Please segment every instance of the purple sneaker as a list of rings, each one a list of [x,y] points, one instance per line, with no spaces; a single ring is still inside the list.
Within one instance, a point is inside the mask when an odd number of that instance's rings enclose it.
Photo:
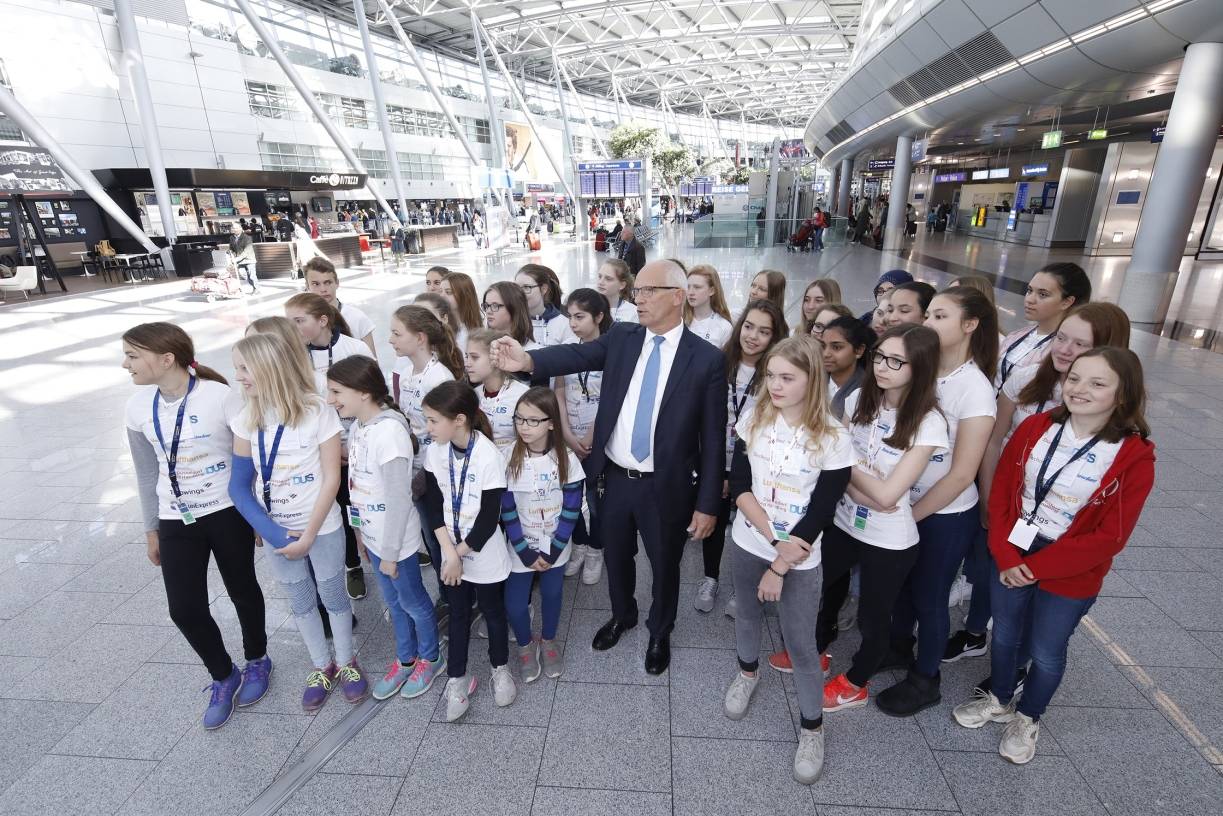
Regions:
[[[242,681],[242,676],[235,665],[231,671],[230,676],[224,680],[212,682],[209,687],[211,691],[210,700],[203,719],[203,724],[206,730],[214,730],[224,725],[232,715]]]
[[[306,686],[302,701],[303,709],[307,712],[312,713],[318,711],[324,704],[335,682],[338,671],[335,663],[331,663],[323,669],[316,669],[309,674],[306,680]]]
[[[339,668],[337,676],[343,695],[347,702],[355,704],[364,700],[369,695],[369,685],[360,668],[355,658],[349,663]]]
[[[242,672],[242,684],[237,700],[237,707],[247,707],[260,701],[267,693],[273,666],[271,658],[266,656],[248,662]]]

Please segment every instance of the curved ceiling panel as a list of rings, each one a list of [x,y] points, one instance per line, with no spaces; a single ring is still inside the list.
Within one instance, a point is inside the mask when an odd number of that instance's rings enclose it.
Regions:
[[[1079,50],[1096,62],[1117,71],[1147,73],[1133,70],[1134,66],[1146,66],[1155,64],[1165,58],[1167,54],[1182,48],[1186,45],[1186,41],[1174,36],[1152,19],[1147,19],[1108,33],[1080,45]],[[1218,7],[1223,14],[1223,3]]]
[[[1217,3],[1196,3],[1179,6],[1157,14],[1155,18],[1159,24],[1174,35],[1191,42],[1216,42],[1223,41],[1223,13]]]

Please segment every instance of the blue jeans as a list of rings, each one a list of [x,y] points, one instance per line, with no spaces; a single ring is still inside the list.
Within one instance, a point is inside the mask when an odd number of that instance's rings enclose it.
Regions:
[[[396,640],[396,654],[401,663],[407,664],[419,657],[431,662],[437,661],[439,654],[439,637],[433,603],[424,586],[416,553],[397,562],[399,575],[394,580],[380,571],[381,558],[369,548],[367,553],[375,571],[384,601],[389,609]]]
[[[822,240],[823,228],[816,228],[814,232],[813,245],[813,250],[821,250],[825,248]]]
[[[556,636],[561,612],[565,567],[553,567],[544,573],[526,572],[512,572],[506,581],[505,604],[509,622],[519,646],[526,646],[531,643],[532,635],[529,611],[531,591],[534,576],[538,574],[543,618],[541,636],[542,640],[553,640]]]
[[[1096,598],[1068,598],[1042,590],[1038,582],[1025,587],[1015,588],[1004,586],[996,576],[991,595],[994,624],[991,663],[994,693],[1000,702],[1007,703],[1014,694],[1015,682],[1021,659],[1021,648],[1026,644],[1031,654],[1031,664],[1017,710],[1035,720],[1040,718],[1060,684],[1065,671],[1068,642],[1079,622],[1095,602]]]
[[[912,637],[913,625],[917,625],[917,672],[928,677],[937,676],[950,632],[949,595],[961,563],[971,550],[979,523],[978,507],[974,506],[962,512],[934,514],[917,523],[920,538],[917,559],[897,599],[893,612],[891,636],[893,640],[906,640]]]
[[[440,570],[442,562],[440,543],[437,538],[427,519],[425,504],[423,499],[413,502],[420,520],[422,535],[424,541],[435,571],[435,576],[440,598],[444,600],[446,596],[440,577]]]
[[[972,587],[972,592],[964,629],[975,634],[982,634],[986,632],[991,615],[990,606],[990,589],[996,580],[997,570],[988,548],[988,530],[979,526],[971,552],[965,563],[965,573]]]

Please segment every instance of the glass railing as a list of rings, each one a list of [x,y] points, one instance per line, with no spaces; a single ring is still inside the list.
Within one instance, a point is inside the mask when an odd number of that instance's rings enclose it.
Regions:
[[[693,248],[757,248],[767,246],[770,233],[767,222],[753,217],[730,216],[713,214],[704,216],[693,222]],[[822,235],[822,244],[826,247],[846,244],[847,219],[843,217],[833,217]],[[772,233],[774,245],[785,245],[799,229],[799,224],[788,219],[776,219]]]

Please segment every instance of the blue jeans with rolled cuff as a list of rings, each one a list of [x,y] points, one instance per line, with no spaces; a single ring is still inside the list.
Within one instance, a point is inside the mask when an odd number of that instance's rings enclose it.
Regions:
[[[437,661],[439,654],[439,636],[433,603],[423,584],[417,552],[397,562],[398,572],[397,577],[393,579],[383,573],[380,568],[382,559],[371,549],[366,549],[367,553],[375,571],[382,596],[389,610],[395,636],[397,657],[401,663],[407,664],[419,657],[430,662]]]

